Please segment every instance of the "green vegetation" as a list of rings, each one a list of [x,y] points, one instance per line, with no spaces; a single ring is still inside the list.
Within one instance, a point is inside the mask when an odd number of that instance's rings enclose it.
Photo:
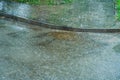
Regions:
[[[12,0],[15,1],[24,3],[33,4],[41,4],[52,5],[63,4],[67,4],[72,2],[74,0]]]
[[[120,20],[120,0],[116,0],[116,8],[117,12],[116,10],[117,14],[117,19]]]
[[[12,0],[15,1],[23,3],[36,4],[40,3],[40,0]]]

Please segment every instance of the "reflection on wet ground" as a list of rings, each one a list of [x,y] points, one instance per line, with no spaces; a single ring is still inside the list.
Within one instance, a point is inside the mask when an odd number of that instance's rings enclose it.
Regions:
[[[65,32],[66,31],[53,30],[30,25],[24,23],[1,19],[0,22],[0,75],[0,80],[15,80],[19,79],[24,80],[119,80],[120,78],[120,71],[119,73],[120,67],[119,68],[120,61],[120,53],[119,49],[120,39],[119,33],[113,34],[109,34],[89,33]]]

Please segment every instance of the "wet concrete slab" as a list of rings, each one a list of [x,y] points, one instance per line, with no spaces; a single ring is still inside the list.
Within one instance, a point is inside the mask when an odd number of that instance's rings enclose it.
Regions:
[[[38,27],[40,26],[35,26],[19,22],[2,19],[0,19],[0,80],[19,80],[17,79],[24,80],[119,80],[120,78],[120,71],[119,73],[120,67],[119,68],[120,60],[120,50],[119,52],[120,37],[119,33],[112,34],[108,34],[102,33],[104,34],[96,33],[90,33],[70,32],[62,31],[43,28]]]

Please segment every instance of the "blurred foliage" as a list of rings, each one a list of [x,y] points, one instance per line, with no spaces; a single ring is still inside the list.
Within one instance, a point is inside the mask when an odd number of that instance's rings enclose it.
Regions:
[[[71,3],[73,0],[12,0],[15,1],[24,3],[33,4],[42,4],[40,5],[44,4],[48,5],[52,5],[65,4]]]
[[[116,0],[116,8],[117,12],[116,10],[117,14],[117,19],[120,20],[120,0]]]

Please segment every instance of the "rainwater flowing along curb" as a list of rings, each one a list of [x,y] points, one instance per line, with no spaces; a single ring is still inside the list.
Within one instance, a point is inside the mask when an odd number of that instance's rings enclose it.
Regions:
[[[20,17],[8,14],[1,12],[0,13],[0,17],[4,17],[6,19],[12,19],[13,20],[22,22],[30,24],[35,25],[46,28],[54,29],[59,30],[69,31],[80,32],[85,32],[98,33],[119,33],[120,31],[120,29],[86,29],[78,28],[74,28],[66,26],[59,26],[55,25],[42,22],[36,21],[37,20],[32,20]]]

